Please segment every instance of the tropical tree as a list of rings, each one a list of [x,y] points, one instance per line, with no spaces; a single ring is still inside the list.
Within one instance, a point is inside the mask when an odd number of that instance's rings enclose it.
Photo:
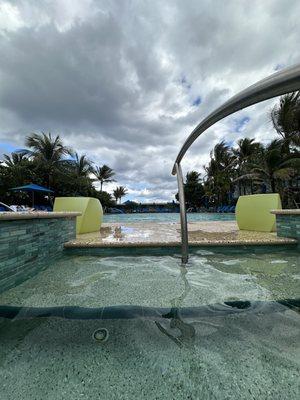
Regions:
[[[93,169],[92,162],[88,159],[86,155],[82,155],[80,156],[76,151],[74,154],[74,158],[71,160],[69,160],[70,165],[71,164],[74,169],[76,176],[81,177],[87,178],[94,171]]]
[[[62,195],[70,195],[69,193],[75,196],[79,195],[84,196],[91,196],[93,191],[92,180],[90,176],[93,170],[92,166],[92,162],[88,159],[86,155],[79,155],[76,151],[71,159],[63,160],[56,167],[54,176],[52,181],[53,189],[58,190],[64,194]]]
[[[198,184],[201,178],[201,174],[194,170],[189,172],[186,175],[186,184]]]
[[[25,144],[30,150],[22,150],[22,152],[26,152],[29,158],[33,159],[40,170],[44,172],[44,178],[49,188],[55,171],[55,170],[62,161],[64,161],[63,157],[68,155],[72,155],[71,149],[65,146],[58,135],[54,137],[49,132],[48,134],[42,133],[41,134],[33,133],[26,138]]]
[[[102,206],[107,207],[113,207],[115,204],[115,200],[114,200],[112,195],[109,193],[105,191],[97,191],[97,193],[95,197],[97,197],[100,201],[102,205]]]
[[[242,186],[244,190],[244,194],[246,194],[246,186],[250,185],[251,193],[253,193],[253,181],[257,175],[251,172],[251,163],[257,160],[262,153],[263,148],[261,144],[254,141],[256,139],[244,138],[237,141],[237,147],[232,149],[236,162],[236,176],[233,180],[233,183],[237,183],[239,188],[239,194],[242,195]]]
[[[232,150],[229,145],[224,142],[226,141],[222,141],[216,144],[210,155],[210,161],[208,165],[203,167],[206,173],[206,180],[205,184],[207,189],[216,196],[217,202],[219,204],[227,202],[228,194],[231,190],[232,185],[232,181],[234,174],[235,158],[233,154]]]
[[[95,167],[93,172],[98,181],[100,181],[100,189],[102,192],[103,183],[114,182],[115,180],[111,178],[115,175],[115,172],[108,166],[104,164],[103,166],[99,167]]]
[[[66,147],[58,136],[54,137],[50,134],[45,134],[32,134],[26,140],[27,149],[19,150],[9,155],[4,155],[0,163],[0,200],[9,204],[26,204],[28,197],[26,193],[20,192],[13,192],[8,189],[33,182],[40,185],[50,185],[54,191],[56,196],[86,196],[98,198],[104,208],[113,206],[115,202],[110,194],[104,191],[99,192],[93,185],[92,175],[95,171],[92,167],[92,163],[86,155],[80,155]],[[44,196],[40,196],[40,204],[48,204]]]
[[[11,181],[11,185],[17,186],[25,183],[29,183],[33,179],[34,173],[34,167],[32,162],[28,159],[25,151],[23,152],[14,152],[9,155],[4,154],[1,162],[6,171],[7,175]]]
[[[300,155],[298,152],[286,154],[283,153],[283,144],[281,140],[276,139],[266,146],[263,152],[263,160],[261,164],[257,165],[253,165],[252,171],[260,176],[263,181],[267,180],[270,184],[272,192],[280,191],[280,182],[289,180],[292,177],[298,172],[299,174],[300,168]]]
[[[120,187],[115,187],[117,188],[113,191],[113,195],[117,202],[119,200],[121,204],[121,198],[125,196],[127,193],[127,189],[123,186],[118,186]]]
[[[185,198],[187,203],[188,207],[197,207],[201,205],[202,198],[204,194],[204,191],[203,186],[201,182],[201,174],[196,171],[191,171],[187,173],[186,177],[186,181],[184,185]],[[176,197],[178,200],[178,195]]]
[[[290,146],[300,146],[300,91],[296,92],[293,92],[285,95],[280,98],[279,104],[274,106],[271,112],[271,119],[274,127],[278,134],[280,135],[284,150],[287,154],[290,153]]]
[[[256,154],[259,150],[261,146],[260,143],[255,142],[255,139],[245,138],[243,138],[237,141],[237,148],[233,148],[233,153],[237,160],[239,167],[240,167],[244,164]]]
[[[20,152],[22,151],[18,152],[12,152],[10,156],[5,154],[3,156],[4,160],[1,161],[3,164],[9,168],[14,168],[25,164],[23,163],[26,162],[26,164],[28,160],[27,156],[26,151]]]

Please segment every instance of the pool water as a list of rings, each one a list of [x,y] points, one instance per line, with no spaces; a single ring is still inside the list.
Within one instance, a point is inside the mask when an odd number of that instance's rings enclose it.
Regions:
[[[300,271],[299,254],[296,250],[271,252],[261,249],[255,250],[199,250],[192,255],[187,268],[181,266],[179,256],[135,256],[119,257],[66,256],[32,278],[0,295],[0,305],[31,307],[72,306],[99,308],[99,319],[76,320],[51,317],[24,319],[29,308],[12,320],[0,318],[0,377],[2,388],[0,398],[7,399],[161,399],[299,399],[300,345],[300,320],[299,309],[284,306],[275,300],[300,298]],[[182,310],[198,308],[199,312],[184,318],[145,318],[143,313],[132,319],[100,319],[108,306],[137,306]],[[223,302],[250,301],[248,308],[228,311]],[[92,336],[98,328],[107,328],[109,336],[106,342],[96,342]]]
[[[180,222],[180,213],[132,213],[130,214],[105,214],[103,221],[105,223],[110,223],[115,222],[119,223],[146,222]],[[187,213],[187,218],[189,222],[208,221],[226,221],[235,220],[235,214],[231,213]]]

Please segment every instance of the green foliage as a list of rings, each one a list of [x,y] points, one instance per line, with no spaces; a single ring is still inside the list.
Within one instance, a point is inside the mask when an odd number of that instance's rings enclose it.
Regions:
[[[228,193],[232,187],[232,180],[235,170],[236,158],[233,153],[233,149],[232,149],[223,141],[222,141],[216,145],[210,155],[210,161],[208,165],[203,167],[206,173],[205,185],[207,193],[206,194],[210,193],[210,196],[213,195],[216,197],[218,205],[227,202]]]
[[[89,196],[98,198],[104,207],[114,206],[115,202],[109,193],[102,191],[101,193],[94,188],[92,177],[94,173],[94,169],[91,162],[86,155],[80,155],[64,145],[59,136],[54,137],[50,134],[36,134],[34,133],[26,138],[26,145],[30,148],[15,152],[10,155],[4,155],[3,159],[0,164],[0,195],[1,201],[10,204],[26,204],[30,205],[31,200],[29,194],[20,192],[13,192],[9,191],[10,188],[27,184],[32,183],[50,187],[55,192],[55,196]],[[36,203],[43,204],[45,201],[44,196],[36,195]],[[113,176],[114,174],[113,170],[105,165],[106,172]],[[108,174],[103,182],[108,181]]]
[[[98,181],[99,179],[100,185],[100,190],[102,191],[103,184],[106,183],[110,182],[114,182],[114,179],[111,178],[115,175],[115,172],[108,166],[104,164],[104,165],[100,167],[96,167],[93,169],[93,173],[95,176]]]
[[[99,199],[102,205],[102,206],[107,207],[114,207],[115,205],[115,201],[110,193],[107,192],[102,190],[101,192],[97,191],[97,193],[92,197],[95,197]]]
[[[204,189],[202,184],[200,181],[200,175],[197,171],[192,171],[187,173],[186,178],[186,184],[185,182],[184,188],[185,196],[188,208],[189,207],[199,207],[201,204],[201,200],[204,194]]]
[[[290,146],[300,146],[300,91],[287,94],[281,97],[278,105],[275,105],[271,112],[271,117],[274,127],[277,132],[281,137],[281,140],[286,152],[289,154]]]
[[[120,187],[115,187],[117,188],[113,191],[113,195],[115,198],[117,202],[119,200],[121,203],[121,198],[125,196],[127,193],[127,189],[123,186],[118,186]]]

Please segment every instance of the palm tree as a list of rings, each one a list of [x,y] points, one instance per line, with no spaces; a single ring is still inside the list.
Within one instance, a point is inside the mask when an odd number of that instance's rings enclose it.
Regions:
[[[199,181],[201,180],[200,176],[201,174],[196,171],[191,171],[186,174],[186,181],[184,185],[184,190],[186,202],[188,206],[188,208],[193,207],[191,208],[197,207],[201,204],[201,200],[203,196],[204,192],[203,186],[201,182]],[[178,194],[175,196],[178,201]]]
[[[227,195],[231,188],[235,160],[231,147],[224,142],[226,141],[222,141],[215,145],[213,150],[210,154],[210,161],[208,165],[203,167],[206,172],[206,180],[205,185],[207,189],[215,195],[216,195],[218,204],[220,204],[227,201]]]
[[[232,181],[238,184],[240,196],[242,194],[241,185],[244,189],[244,194],[246,194],[246,185],[250,182],[251,189],[251,193],[253,193],[253,180],[257,175],[250,173],[250,163],[262,153],[262,147],[260,143],[255,142],[255,139],[244,138],[237,141],[237,148],[233,148],[233,153],[235,157],[236,161],[237,169],[236,168],[237,177]]]
[[[211,157],[215,159],[215,161],[219,164],[220,168],[221,169],[225,169],[232,165],[233,160],[233,156],[232,151],[229,145],[223,140],[222,141],[216,144],[212,152],[211,153]]]
[[[270,183],[272,191],[276,193],[277,185],[280,181],[284,181],[289,179],[293,176],[299,171],[300,165],[300,157],[298,152],[291,154],[284,154],[282,147],[283,145],[281,140],[276,139],[271,142],[264,150],[263,156],[263,160],[262,164],[257,165],[253,165],[252,172],[258,174],[263,180],[267,179]]]
[[[59,165],[55,172],[56,172],[52,183],[55,187],[61,187],[61,185],[64,181],[64,186],[67,186],[71,184],[73,193],[73,195],[88,195],[92,187],[92,180],[90,176],[93,171],[92,162],[88,159],[86,155],[80,155],[76,152],[75,152],[72,159],[62,160]]]
[[[288,153],[290,152],[290,146],[300,146],[300,91],[296,92],[293,92],[285,95],[280,98],[279,105],[275,105],[271,112],[271,119],[274,127],[277,132],[281,137],[285,152]]]
[[[25,182],[30,182],[33,177],[33,167],[32,162],[30,162],[27,156],[25,151],[13,152],[10,156],[5,154],[3,155],[3,159],[1,163],[6,170],[10,177],[11,184],[17,185],[21,185]]]
[[[113,196],[114,196],[117,202],[119,199],[121,204],[121,198],[127,194],[127,189],[125,187],[121,186],[117,187],[116,188],[113,192]]]
[[[255,139],[245,138],[238,140],[236,149],[233,149],[233,153],[237,159],[240,167],[243,164],[257,152],[260,146],[260,144],[256,142],[255,143]]]
[[[198,184],[200,180],[200,176],[201,174],[196,171],[191,171],[186,174],[186,184]]]
[[[64,146],[59,136],[52,137],[51,133],[46,134],[44,133],[39,134],[33,133],[27,137],[25,142],[26,146],[31,149],[26,151],[26,152],[30,158],[31,158],[36,162],[38,166],[43,168],[45,172],[45,179],[49,187],[52,180],[52,177],[55,170],[59,163],[63,161],[63,157],[67,155],[72,155],[72,151],[68,147]]]
[[[102,192],[103,183],[114,182],[115,180],[111,178],[115,175],[115,172],[108,166],[104,164],[102,167],[95,167],[93,172],[97,179],[98,180],[100,181],[100,191]]]
[[[25,160],[28,161],[28,159],[26,155],[26,151],[25,150],[23,151],[17,152],[13,152],[12,151],[11,156],[5,154],[3,155],[4,159],[2,162],[5,166],[11,168],[19,166],[23,164]]]
[[[93,172],[92,162],[88,159],[86,155],[82,155],[80,156],[76,151],[74,154],[74,159],[70,161],[71,165],[74,167],[76,176],[81,177],[87,178],[91,172],[92,174]]]

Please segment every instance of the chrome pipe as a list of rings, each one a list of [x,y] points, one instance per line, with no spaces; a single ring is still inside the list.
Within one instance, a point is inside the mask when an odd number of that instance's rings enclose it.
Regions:
[[[226,117],[244,108],[271,98],[295,91],[300,90],[300,63],[298,65],[285,69],[270,76],[252,85],[234,96],[210,114],[195,128],[186,140],[178,154],[172,170],[172,174],[176,175],[176,165],[179,165],[188,149],[201,134],[217,122]]]
[[[185,201],[184,186],[181,165],[176,163],[175,165],[178,185],[178,192],[180,207],[180,212],[181,232],[181,236],[182,258],[182,263],[185,264],[188,262],[188,236],[187,219]]]

